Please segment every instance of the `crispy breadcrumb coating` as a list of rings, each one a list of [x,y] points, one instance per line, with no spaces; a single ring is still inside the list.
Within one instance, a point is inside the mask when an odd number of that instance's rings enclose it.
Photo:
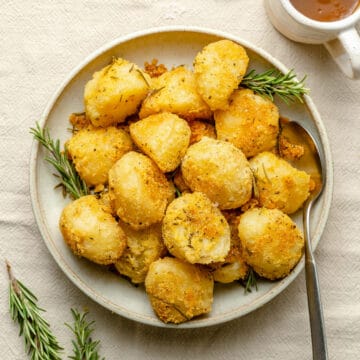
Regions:
[[[162,239],[161,223],[156,224],[142,230],[135,230],[126,224],[122,222],[120,224],[127,238],[127,245],[121,257],[114,265],[119,273],[126,276],[131,279],[132,282],[136,284],[143,283],[151,263],[157,260],[166,253],[166,249]]]
[[[94,186],[103,185],[108,182],[108,173],[112,166],[127,152],[133,149],[133,144],[131,138],[125,131],[114,127],[100,128],[95,128],[90,126],[76,132],[73,137],[68,140],[65,146],[75,166],[76,170],[88,186]]]
[[[194,70],[198,92],[199,92],[203,99],[209,106],[212,111],[219,110],[224,110],[228,108],[228,101],[233,91],[237,89],[246,71],[248,65],[249,59],[245,50],[242,46],[235,43],[229,40],[222,40],[208,44],[203,48],[201,52],[196,55],[194,62]]]
[[[135,229],[142,229],[161,221],[163,219],[167,205],[174,197],[174,190],[173,186],[152,160],[146,156],[137,152],[131,151],[126,154],[119,160],[115,164],[109,172],[109,192],[113,207],[120,219]]]
[[[152,78],[157,77],[168,71],[165,65],[163,64],[158,64],[158,59],[152,59],[152,61],[150,63],[146,61],[144,64],[144,68],[145,72],[149,74]]]
[[[310,194],[310,175],[303,171],[297,169],[291,165],[285,160],[276,156],[275,154],[268,152],[262,152],[249,161],[251,167],[255,178],[258,194],[259,205],[269,208],[277,208],[288,214],[296,212],[303,204]]]
[[[244,279],[247,275],[249,268],[245,261],[242,251],[240,239],[238,234],[239,216],[240,212],[236,210],[237,211],[229,211],[223,212],[223,214],[229,224],[231,232],[231,245],[230,250],[223,263],[219,263],[211,264],[211,268],[214,269],[213,273],[214,281],[222,283],[230,283],[237,280]]]
[[[215,203],[219,204],[219,209],[230,209],[239,207],[245,203],[250,199],[252,191],[252,173],[247,160],[242,151],[237,148],[230,143],[205,137],[203,137],[200,141],[190,146],[187,151],[182,162],[181,169],[186,184],[194,191],[200,191],[204,193]]]
[[[174,184],[181,193],[185,193],[186,192],[190,193],[192,192],[191,190],[185,182],[181,172],[181,169],[180,169],[178,170],[177,170],[173,179]]]
[[[248,89],[235,90],[230,99],[230,105],[228,109],[223,111],[215,111],[214,115],[217,137],[220,140],[228,141],[243,151],[246,157],[251,157],[263,151],[270,150],[276,147],[279,128],[279,114],[278,109],[274,103],[267,99],[253,93],[253,91]]]
[[[214,262],[223,261],[228,253],[230,248],[230,228],[224,217],[220,211],[208,198],[205,194],[199,192],[195,192],[190,194],[185,194],[171,202],[167,209],[163,222],[163,236],[164,242],[171,254],[190,263],[208,264]]]
[[[150,115],[161,112],[170,112],[176,114],[181,117],[188,120],[192,119],[201,118],[207,119],[210,118],[212,114],[208,106],[197,92],[194,74],[189,70],[183,66],[180,66],[163,74],[157,78],[152,79],[153,84],[151,93],[149,95],[143,102],[139,114],[140,118],[144,118]]]
[[[152,115],[139,121],[135,122],[130,125],[130,133],[132,138],[138,147],[155,162],[162,172],[169,172],[175,170],[179,165],[189,145],[191,131],[186,121],[174,114],[164,112],[159,114]]]
[[[261,276],[271,280],[279,279],[288,275],[301,258],[303,250],[304,242],[303,235],[289,216],[277,209],[257,208],[253,208],[241,215],[238,228],[245,261]]]
[[[67,205],[63,210],[60,219],[59,225],[64,239],[67,244],[76,255],[83,257],[98,264],[107,265],[116,262],[122,254],[126,245],[126,236],[122,229],[112,215],[110,210],[100,201],[93,195],[89,195],[80,198]]]
[[[191,132],[190,145],[199,141],[205,136],[207,137],[216,139],[215,126],[207,122],[199,120],[193,120],[188,122],[189,126],[190,126]]]
[[[120,58],[112,60],[113,62],[99,71],[94,73],[92,79],[85,85],[84,98],[86,115],[94,126],[99,127],[104,127],[124,122],[128,116],[136,113],[138,107],[142,101],[147,95],[151,87],[151,77],[140,69],[137,65],[126,60]]]
[[[286,137],[282,136],[280,136],[278,145],[279,149],[279,154],[284,158],[291,161],[297,160],[301,158],[304,154],[304,148],[303,146],[291,143]]]
[[[173,323],[178,324],[189,320],[196,316],[202,315],[210,312],[213,299],[213,279],[209,271],[196,265],[189,264],[175,258],[167,257],[156,261],[151,264],[145,280],[145,287],[153,308],[158,317],[165,323]]]
[[[69,121],[75,130],[80,130],[89,126],[90,124],[90,120],[86,117],[86,113],[84,112],[82,113],[71,113],[69,116]]]

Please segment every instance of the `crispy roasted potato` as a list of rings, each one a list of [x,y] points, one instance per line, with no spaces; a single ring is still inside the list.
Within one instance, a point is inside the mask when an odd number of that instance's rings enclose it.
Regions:
[[[158,77],[164,73],[168,71],[165,65],[160,63],[159,65],[158,60],[159,59],[151,59],[153,60],[149,63],[150,62],[145,62],[144,64],[144,68],[145,72],[149,74],[152,78],[154,77]]]
[[[285,160],[278,157],[270,152],[263,152],[249,160],[255,178],[257,189],[257,194],[260,205],[269,208],[277,208],[288,214],[296,212],[303,204],[310,194],[310,175],[303,171],[296,169]]]
[[[304,240],[301,232],[289,216],[277,209],[258,208],[254,208],[241,215],[238,229],[244,256],[246,261],[259,275],[271,280],[279,279],[288,275],[301,258],[304,244]]]
[[[181,323],[189,320],[196,316],[202,315],[210,312],[213,299],[213,279],[210,273],[206,270],[195,265],[187,263],[175,258],[167,257],[156,261],[151,264],[145,280],[145,287],[154,311],[161,320],[166,323]]]
[[[81,113],[71,113],[69,116],[69,121],[73,127],[73,129],[78,130],[88,127],[90,125],[91,125],[90,121],[86,116],[85,112]]]
[[[201,140],[204,136],[216,139],[215,126],[205,121],[198,120],[188,121],[191,131],[190,144],[192,144]]]
[[[230,228],[224,217],[220,211],[209,199],[205,194],[199,192],[195,192],[190,194],[185,194],[171,202],[167,209],[163,222],[163,236],[164,242],[170,253],[178,258],[185,260],[191,263],[210,264],[208,263],[223,261],[228,253],[230,248]]]
[[[247,160],[242,151],[237,148],[230,143],[205,137],[189,147],[182,162],[181,169],[184,180],[193,191],[200,191],[204,193],[214,202],[218,204],[220,209],[230,209],[239,207],[245,203],[250,199],[252,192],[252,180],[253,176]]]
[[[229,224],[231,233],[231,243],[230,250],[223,263],[219,263],[211,264],[212,273],[215,281],[222,283],[230,283],[237,280],[245,279],[248,273],[249,268],[245,261],[242,251],[240,240],[238,233],[239,217],[238,212],[231,211],[229,212],[223,213]]]
[[[104,127],[124,122],[127,117],[135,113],[143,99],[147,96],[151,85],[151,79],[149,75],[144,72],[135,64],[123,59],[119,58],[113,60],[113,62],[99,71],[94,73],[93,78],[85,86],[84,98],[86,115],[94,126],[99,127]]]
[[[231,247],[229,254],[223,263],[219,264],[213,273],[214,281],[226,284],[231,283],[237,280],[241,280],[245,279],[248,273],[249,268],[244,259],[241,252],[238,251],[238,248],[234,247]]]
[[[189,145],[191,131],[186,121],[174,114],[168,113],[161,113],[150,116],[139,121],[135,122],[130,125],[130,133],[132,138],[138,147],[154,161],[163,172],[169,172],[175,170],[179,165]]]
[[[59,223],[62,234],[66,243],[76,255],[83,257],[98,264],[107,265],[116,262],[122,254],[126,245],[126,236],[117,222],[110,213],[110,210],[104,205],[93,195],[89,195],[80,198],[72,202],[65,207],[62,212]]]
[[[198,92],[199,92],[203,99],[209,106],[212,111],[219,110],[224,110],[228,108],[228,100],[233,91],[237,89],[246,71],[248,65],[249,59],[243,47],[229,40],[221,40],[216,42],[211,43],[204,47],[202,51],[196,55],[194,62],[194,70]]]
[[[194,74],[183,66],[180,66],[163,74],[157,78],[152,79],[153,83],[153,89],[149,96],[143,101],[139,114],[140,118],[144,118],[156,113],[163,112],[170,112],[176,114],[185,119],[206,118],[204,119],[210,118],[212,114],[209,108],[198,93],[196,87]]]
[[[119,160],[115,164],[109,171],[109,192],[113,207],[120,219],[135,229],[143,229],[162,220],[167,206],[174,196],[174,188],[165,176],[151,159],[144,155],[133,151],[126,154]]]
[[[193,192],[191,190],[185,182],[185,181],[183,178],[181,171],[181,169],[178,169],[175,174],[174,179],[173,177],[173,182],[177,189],[182,193],[189,193]]]
[[[133,144],[129,135],[124,131],[115,127],[101,128],[94,128],[90,126],[75,133],[73,137],[66,142],[66,148],[81,178],[85,181],[88,186],[94,186],[107,184],[108,178],[108,173],[110,169],[115,163],[119,159],[127,152],[133,149]]]
[[[280,155],[281,153],[281,157],[289,161],[294,161],[298,160],[304,155],[305,151],[304,147],[303,145],[295,144],[290,141],[284,136],[283,136],[280,131],[280,135],[278,139],[278,151]]]
[[[105,191],[99,192],[97,195],[97,197],[101,204],[104,205],[106,210],[115,217],[116,217],[116,213],[112,207],[112,203],[109,192],[106,189]]]
[[[246,157],[251,157],[263,151],[270,150],[275,147],[279,130],[279,113],[275,104],[269,100],[253,93],[253,91],[248,89],[241,89],[235,91],[230,99],[230,107],[226,110],[219,110],[214,112],[216,130],[218,139],[230,142],[243,151]]]
[[[120,224],[127,237],[127,246],[119,260],[114,264],[119,273],[126,276],[131,279],[134,284],[143,283],[151,263],[157,260],[166,253],[166,249],[162,239],[161,224],[156,224],[142,230],[135,230],[121,221]]]

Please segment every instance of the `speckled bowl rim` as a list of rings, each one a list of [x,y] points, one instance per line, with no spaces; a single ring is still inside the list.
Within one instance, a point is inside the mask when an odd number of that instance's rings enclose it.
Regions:
[[[223,312],[216,316],[211,316],[198,319],[178,325],[166,324],[151,317],[135,313],[110,301],[101,294],[90,287],[76,274],[72,270],[64,257],[60,254],[51,238],[41,214],[37,186],[37,162],[39,145],[35,140],[32,145],[30,161],[30,194],[34,215],[41,234],[51,254],[61,269],[74,284],[93,300],[111,311],[124,317],[142,323],[159,327],[176,328],[196,328],[215,325],[229,321],[245,315],[263,306],[279,294],[297,277],[304,267],[304,259],[302,259],[293,271],[284,279],[280,281],[268,292],[251,303],[240,306],[227,312]],[[264,50],[245,40],[235,35],[214,29],[192,26],[168,26],[147,29],[122,36],[102,46],[87,57],[76,67],[72,70],[51,98],[44,111],[39,122],[40,126],[44,126],[52,109],[65,88],[80,71],[93,60],[110,49],[128,41],[153,34],[172,32],[190,32],[206,34],[220,37],[235,41],[257,54],[273,65],[282,72],[285,73],[290,70],[282,63]],[[323,204],[319,222],[312,239],[314,248],[317,246],[326,224],[330,209],[333,190],[333,167],[329,141],[324,126],[317,109],[310,96],[305,95],[304,100],[320,135],[320,140],[323,147],[327,169],[326,183],[323,195]]]

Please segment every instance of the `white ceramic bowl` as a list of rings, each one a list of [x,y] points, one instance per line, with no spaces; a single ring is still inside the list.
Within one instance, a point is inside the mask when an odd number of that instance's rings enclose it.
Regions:
[[[169,67],[185,64],[190,67],[197,52],[206,44],[224,38],[232,40],[244,46],[247,50],[250,60],[249,70],[253,68],[259,71],[274,67],[283,72],[289,71],[283,64],[258,47],[235,36],[218,31],[194,27],[168,27],[147,30],[124,36],[104,46],[92,54],[71,72],[50,101],[41,118],[40,125],[48,127],[53,138],[59,138],[62,144],[70,137],[68,119],[70,113],[83,111],[83,92],[84,86],[94,72],[108,64],[114,55],[122,57],[141,65],[155,58]],[[174,327],[174,325],[167,325],[158,320],[153,312],[143,287],[135,287],[126,280],[113,274],[106,269],[74,256],[64,242],[58,227],[58,222],[61,211],[69,200],[62,197],[61,191],[53,190],[58,181],[53,175],[53,169],[44,160],[46,152],[34,141],[31,157],[30,172],[30,188],[34,214],[45,243],[57,263],[74,284],[95,301],[113,312],[130,319],[152,325],[164,327]],[[287,278],[274,282],[259,281],[258,290],[245,295],[243,287],[236,283],[229,285],[215,285],[213,311],[206,316],[200,317],[175,327],[182,328],[190,328],[207,326],[221,323],[244,315],[264,305],[281,292],[293,281],[303,268],[303,259]],[[289,106],[277,102],[283,116],[300,122],[309,129],[321,145],[321,150],[325,156],[327,168],[327,178],[325,190],[313,210],[311,230],[314,246],[318,243],[326,222],[330,206],[333,183],[333,171],[328,139],[322,122],[315,106],[309,96],[305,96],[305,104],[297,104]],[[292,217],[301,227],[301,213]]]

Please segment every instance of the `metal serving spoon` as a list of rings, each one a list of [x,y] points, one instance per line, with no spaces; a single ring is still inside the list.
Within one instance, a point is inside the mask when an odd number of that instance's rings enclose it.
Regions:
[[[313,360],[327,360],[328,358],[324,323],[317,270],[311,243],[310,228],[310,217],[312,206],[317,200],[322,192],[326,181],[326,164],[323,152],[319,150],[320,147],[310,133],[298,123],[293,121],[286,121],[282,127],[282,135],[292,143],[297,144],[301,144],[304,148],[304,155],[298,160],[291,161],[294,166],[310,174],[315,183],[315,188],[310,195],[303,207],[303,221],[305,245],[305,266],[308,306],[310,321],[312,344]]]

